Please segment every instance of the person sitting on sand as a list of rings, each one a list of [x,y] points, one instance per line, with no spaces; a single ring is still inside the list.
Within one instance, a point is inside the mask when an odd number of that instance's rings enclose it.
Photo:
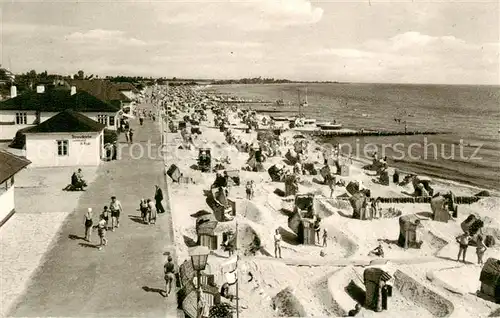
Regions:
[[[381,244],[379,242],[379,244],[374,250],[370,251],[368,255],[371,256],[376,256],[384,258],[384,252]]]

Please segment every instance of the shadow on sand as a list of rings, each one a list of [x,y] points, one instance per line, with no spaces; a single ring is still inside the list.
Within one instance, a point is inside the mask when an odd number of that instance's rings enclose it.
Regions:
[[[317,184],[324,185],[326,184],[321,180],[320,180],[315,177],[312,179],[312,182]]]
[[[282,240],[288,244],[293,245],[299,245],[299,241],[297,235],[287,230],[282,227],[279,227],[278,230],[282,238]]]
[[[137,223],[141,224],[145,224],[142,218],[138,216],[132,215],[128,215],[129,219],[134,222]]]
[[[80,246],[88,248],[93,248],[97,249],[99,248],[99,244],[83,243],[79,243]]]
[[[432,219],[433,217],[433,213],[431,212],[417,212],[416,215],[418,215],[418,216],[427,218]]]
[[[84,240],[85,238],[85,237],[72,234],[71,234],[67,236],[69,237],[68,238],[72,240]]]
[[[157,293],[163,297],[164,297],[165,293],[166,292],[162,289],[156,288],[152,288],[147,286],[143,286],[142,289],[146,292]]]
[[[398,240],[384,239],[379,239],[378,241],[384,242],[385,243],[389,245],[395,245],[399,247],[398,242]]]
[[[184,243],[185,243],[187,247],[193,247],[198,245],[196,241],[189,237],[185,235],[183,235]]]
[[[353,216],[351,214],[347,214],[341,211],[342,210],[337,210],[337,213],[341,216],[347,218],[351,218],[352,220]]]
[[[347,286],[346,285],[345,290],[350,297],[358,303],[362,305],[365,303],[366,293],[363,289],[358,286],[355,282],[351,280]]]

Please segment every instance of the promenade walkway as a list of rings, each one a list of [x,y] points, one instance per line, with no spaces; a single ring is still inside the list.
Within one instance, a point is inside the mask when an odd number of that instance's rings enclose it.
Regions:
[[[139,126],[136,120],[131,120],[131,126],[135,131],[134,142],[140,144],[145,151],[143,156],[139,158],[139,146],[130,147],[125,144],[124,135],[120,136],[122,149],[121,160],[105,162],[99,167],[96,178],[79,200],[78,206],[66,219],[55,242],[29,284],[25,293],[11,311],[9,316],[25,317],[40,316],[89,317],[103,316],[110,317],[177,317],[178,313],[175,292],[165,299],[158,291],[164,290],[163,267],[166,257],[162,254],[167,251],[174,253],[172,221],[170,213],[158,214],[157,225],[146,225],[139,221],[138,203],[141,197],[154,199],[155,184],[160,185],[166,193],[163,160],[157,154],[157,147],[151,147],[153,155],[149,159],[146,151],[148,139],[159,147],[160,143],[159,123],[147,120],[143,126]],[[83,216],[88,206],[94,209],[94,222],[97,222],[102,207],[109,204],[111,195],[116,195],[121,202],[124,210],[121,216],[120,228],[116,232],[107,231],[108,245],[101,250],[96,249],[99,239],[95,230],[90,244],[81,239],[84,233]],[[152,105],[143,105],[146,109]]]

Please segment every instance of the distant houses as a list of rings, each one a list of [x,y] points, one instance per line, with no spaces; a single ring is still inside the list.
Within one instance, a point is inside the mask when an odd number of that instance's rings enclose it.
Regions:
[[[128,86],[127,83],[114,83],[108,80],[92,79],[94,80],[68,80],[69,85],[74,86],[79,91],[84,91],[101,100],[107,102],[124,109],[124,110],[128,111],[135,96],[135,91],[131,88],[136,88],[129,84],[133,87]]]
[[[15,212],[14,187],[15,179],[15,175],[24,168],[30,164],[30,161],[24,158],[16,156],[5,151],[0,151],[0,163],[1,161],[0,170],[0,228]]]
[[[62,111],[69,109],[85,114],[88,117],[104,125],[109,129],[116,130],[119,121],[118,114],[120,110],[120,106],[103,101],[84,91],[78,91],[73,87],[69,90],[54,89],[45,91],[44,86],[38,86],[36,92],[27,92],[21,95],[13,97],[0,103],[0,139],[5,140],[10,140],[14,138],[17,131],[24,128],[33,126],[42,123]]]

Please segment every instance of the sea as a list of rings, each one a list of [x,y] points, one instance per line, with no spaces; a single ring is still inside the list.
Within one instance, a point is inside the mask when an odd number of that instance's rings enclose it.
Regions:
[[[232,95],[247,99],[272,101],[283,99],[286,106],[263,105],[253,107],[280,110],[273,116],[293,116],[298,114],[298,100],[304,101],[307,95],[308,107],[302,108],[302,113],[307,117],[322,122],[339,122],[346,128],[372,130],[395,130],[404,131],[406,125],[408,131],[440,131],[448,134],[429,135],[378,137],[338,137],[322,138],[320,142],[340,145],[343,152],[365,159],[376,150],[380,158],[387,155],[389,165],[401,170],[460,182],[486,189],[500,189],[500,86],[478,86],[387,84],[319,83],[295,84],[249,84],[217,85],[210,87],[220,93]]]

